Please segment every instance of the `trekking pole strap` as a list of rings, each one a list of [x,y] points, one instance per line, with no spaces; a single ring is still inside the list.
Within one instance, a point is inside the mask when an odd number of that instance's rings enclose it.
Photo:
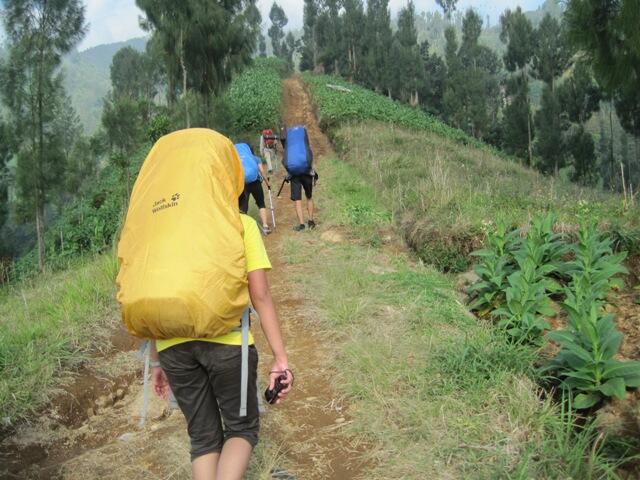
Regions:
[[[249,360],[248,356],[249,326],[249,306],[243,314],[242,318],[241,329],[242,342],[241,349],[241,390],[240,409],[239,416],[244,417],[247,415],[247,405],[248,383],[248,367]]]

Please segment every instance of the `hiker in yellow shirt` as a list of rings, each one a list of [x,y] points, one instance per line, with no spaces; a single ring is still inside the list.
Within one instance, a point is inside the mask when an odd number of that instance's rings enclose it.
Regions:
[[[151,351],[152,371],[152,381],[155,393],[166,400],[171,388],[187,420],[191,444],[193,479],[200,480],[216,478],[227,479],[241,479],[249,463],[251,453],[258,440],[259,418],[256,381],[258,358],[252,335],[249,339],[250,348],[247,405],[247,417],[238,417],[238,408],[240,393],[240,353],[241,331],[233,331],[216,338],[195,340],[187,338],[178,338],[155,341]],[[251,302],[260,317],[260,324],[274,355],[274,361],[271,368],[269,388],[273,388],[277,377],[285,374],[287,387],[279,393],[278,404],[291,389],[293,377],[289,367],[274,304],[269,288],[266,273],[271,267],[257,224],[251,217],[241,214]],[[223,433],[222,420],[225,428]]]
[[[230,140],[214,131],[206,129],[188,129],[171,133],[159,139],[149,153],[136,180],[118,247],[120,266],[117,281],[124,322],[130,332],[141,338],[152,339],[150,361],[154,391],[165,400],[172,391],[186,419],[191,445],[192,472],[194,480],[241,479],[246,471],[252,451],[258,440],[259,421],[257,381],[258,354],[249,331],[249,317],[246,305],[250,301],[260,318],[260,324],[275,358],[269,373],[268,399],[279,403],[291,389],[293,380],[266,274],[271,267],[256,221],[239,213],[238,202],[244,187],[243,172],[239,156]],[[194,338],[174,338],[180,334]]]

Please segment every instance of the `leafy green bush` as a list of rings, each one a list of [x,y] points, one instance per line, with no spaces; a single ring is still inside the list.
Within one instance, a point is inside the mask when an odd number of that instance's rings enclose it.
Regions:
[[[277,59],[257,59],[254,65],[233,80],[225,97],[230,107],[236,132],[244,132],[253,131],[258,132],[267,127],[275,129],[280,123],[280,109],[282,94],[282,86],[281,77],[286,70],[286,63]]]

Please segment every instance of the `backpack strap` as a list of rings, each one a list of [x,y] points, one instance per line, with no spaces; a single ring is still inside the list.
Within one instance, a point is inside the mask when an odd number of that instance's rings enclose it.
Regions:
[[[243,314],[241,324],[241,336],[242,340],[241,349],[241,390],[240,409],[239,416],[244,417],[247,415],[247,404],[248,382],[248,351],[249,329],[249,317],[250,309],[248,307]]]

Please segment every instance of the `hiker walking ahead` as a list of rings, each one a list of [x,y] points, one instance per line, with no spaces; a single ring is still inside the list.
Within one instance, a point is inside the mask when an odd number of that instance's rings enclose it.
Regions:
[[[118,247],[120,270],[117,278],[118,296],[126,328],[137,337],[152,339],[151,360],[153,390],[164,399],[172,390],[186,419],[191,445],[193,479],[240,479],[246,471],[252,450],[258,440],[259,418],[256,381],[258,357],[249,329],[248,300],[260,315],[260,324],[274,356],[269,379],[271,389],[279,382],[285,387],[278,395],[278,402],[290,391],[293,377],[289,368],[278,320],[265,273],[271,267],[256,222],[237,211],[238,199],[245,185],[240,159],[231,141],[210,129],[187,129],[170,134],[158,140],[145,160],[132,192],[126,220]]]
[[[272,129],[264,129],[261,134],[260,139],[260,146],[259,150],[261,157],[265,159],[267,165],[267,169],[269,174],[273,172],[276,165],[276,141],[277,139]]]
[[[304,217],[302,207],[302,190],[304,189],[307,205],[308,220],[307,225],[309,229],[313,229],[317,226],[314,220],[314,203],[312,197],[313,186],[317,180],[318,176],[313,167],[313,156],[310,146],[307,132],[305,126],[298,126],[286,129],[286,135],[281,135],[281,139],[284,148],[283,163],[289,175],[289,179],[291,184],[291,200],[294,201],[296,213],[298,220],[298,224],[292,228],[296,231],[303,231],[305,227]]]
[[[263,179],[270,189],[269,182],[265,175],[264,166],[260,160],[254,155],[250,146],[246,143],[237,143],[235,146],[241,160],[244,173],[244,192],[240,200],[240,211],[245,214],[248,212],[249,204],[249,197],[253,196],[259,211],[260,218],[262,223],[262,232],[266,235],[272,232],[268,224],[264,192],[262,186]]]

